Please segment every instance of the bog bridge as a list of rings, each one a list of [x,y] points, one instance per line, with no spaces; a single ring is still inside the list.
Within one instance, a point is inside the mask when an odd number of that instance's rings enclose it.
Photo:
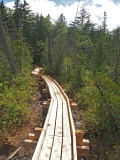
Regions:
[[[36,128],[34,134],[29,134],[28,136],[28,140],[26,140],[26,142],[30,141],[32,143],[31,144],[36,142],[38,139],[37,143],[32,159],[33,160],[79,160],[83,157],[84,157],[88,158],[89,152],[89,141],[84,139],[83,140],[84,131],[80,130],[75,131],[74,123],[73,121],[71,109],[75,109],[77,105],[70,100],[61,86],[53,79],[49,76],[41,74],[41,68],[37,68],[31,73],[35,75],[36,75],[39,81],[43,96],[48,100],[43,102],[43,111],[46,112],[47,110],[46,118],[43,129],[39,128]]]

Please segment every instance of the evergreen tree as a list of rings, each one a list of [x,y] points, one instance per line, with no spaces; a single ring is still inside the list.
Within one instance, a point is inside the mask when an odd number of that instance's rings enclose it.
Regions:
[[[15,1],[14,12],[13,17],[14,15],[14,20],[16,24],[17,29],[20,29],[21,28],[22,14],[22,5],[20,1],[21,0],[17,0]]]
[[[105,33],[107,30],[107,23],[106,22],[107,18],[107,14],[108,13],[104,12],[104,18],[102,24],[102,28]]]
[[[7,20],[7,10],[5,6],[4,7],[4,3],[3,0],[2,0],[0,4],[0,10],[3,23],[4,22]]]
[[[52,56],[53,64],[53,69],[55,73],[56,71],[57,75],[59,75],[61,74],[62,61],[63,61],[64,54],[66,50],[67,39],[67,35],[68,31],[66,23],[65,18],[62,13],[58,18],[58,20],[55,24],[52,32],[52,44],[51,44],[53,52]]]
[[[19,29],[21,31],[22,37],[27,38],[28,41],[29,37],[29,33],[31,32],[31,22],[32,24],[31,17],[31,10],[28,8],[30,8],[28,2],[27,4],[26,0],[24,0],[23,4],[19,1],[21,0],[16,0],[15,3],[14,9],[15,8],[13,16],[16,24],[18,30]]]
[[[46,18],[41,15],[39,16],[40,15],[36,15],[34,19],[34,20],[32,28],[31,37],[29,39],[30,44],[33,50],[33,63],[38,65],[42,62],[43,58],[45,60],[46,58],[46,60],[45,64],[47,61],[47,55],[45,59],[45,55],[41,53],[44,53],[45,47],[45,46],[49,45],[48,44],[48,40],[49,32],[51,29],[51,22],[49,17],[46,17]],[[48,52],[48,48],[46,47],[46,53]],[[34,38],[34,42],[33,40]]]
[[[81,9],[83,10],[80,10],[80,12],[78,16],[75,21],[75,24],[80,27],[83,27],[85,23],[89,21],[90,17],[90,15],[85,9]]]
[[[2,14],[2,13],[5,7],[3,1],[4,0],[2,0],[0,4],[1,16]]]
[[[24,2],[22,6],[22,21],[23,33],[23,37],[26,37],[27,39],[27,37],[31,31],[31,10],[29,9],[30,7],[28,3],[27,4],[26,0],[24,0]]]
[[[58,19],[58,22],[60,22],[64,24],[68,23],[66,21],[66,19],[65,17],[62,12]]]

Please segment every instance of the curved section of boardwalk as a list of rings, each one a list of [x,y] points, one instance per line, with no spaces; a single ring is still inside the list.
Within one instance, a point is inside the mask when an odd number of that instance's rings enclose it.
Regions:
[[[42,77],[48,85],[51,97],[51,101],[47,115],[43,130],[40,137],[35,150],[32,160],[77,160],[76,142],[75,131],[73,120],[70,107],[69,100],[68,98],[58,83],[50,77],[48,76],[42,76]]]

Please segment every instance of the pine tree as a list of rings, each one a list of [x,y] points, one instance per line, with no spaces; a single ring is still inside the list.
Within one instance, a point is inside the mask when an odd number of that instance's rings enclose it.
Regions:
[[[6,20],[7,14],[6,6],[5,8],[4,4],[3,0],[2,0],[0,4],[0,8],[2,19],[3,22],[7,21]]]
[[[16,0],[15,3],[15,9],[19,9],[20,7],[20,0]]]
[[[3,1],[4,0],[2,0],[0,4],[1,14],[2,16],[2,11],[5,7]]]
[[[79,16],[76,18],[75,23],[77,26],[82,27],[84,26],[85,22],[88,22],[90,18],[90,14],[84,9],[83,9],[81,10],[80,11]]]
[[[66,19],[65,17],[62,12],[58,19],[58,22],[60,22],[64,24],[68,23],[66,21]]]
[[[24,0],[24,2],[22,6],[22,30],[23,34],[22,32],[23,36],[23,37],[28,38],[29,36],[30,31],[31,33],[31,16],[30,12],[31,12],[29,4],[25,1],[27,0]]]
[[[22,5],[20,1],[21,0],[17,0],[15,1],[14,12],[13,17],[14,15],[14,20],[16,24],[17,29],[20,29],[21,28],[22,14]]]
[[[104,12],[104,18],[102,24],[102,28],[104,32],[105,33],[107,29],[107,23],[106,22],[107,18],[107,14],[108,13]]]

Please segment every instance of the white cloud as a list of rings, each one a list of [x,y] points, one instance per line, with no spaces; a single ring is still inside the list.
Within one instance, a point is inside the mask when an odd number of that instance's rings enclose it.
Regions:
[[[5,0],[5,5],[10,8],[13,8],[14,4],[14,1],[10,2],[6,2]]]
[[[118,26],[120,26],[120,22],[118,18],[118,15],[120,15],[120,3],[117,3],[117,5],[111,0],[92,0],[90,4],[89,2],[91,1],[87,0],[81,0],[79,4],[79,11],[83,6],[91,15],[91,19],[94,23],[101,24],[100,18],[103,19],[103,15],[105,10],[107,13],[107,19],[108,29],[111,30],[117,27]],[[75,0],[71,0],[71,2],[74,2],[70,5],[69,6],[67,2],[66,5],[55,5],[57,4],[53,1],[45,0],[27,0],[27,1],[30,5],[31,6],[31,10],[33,10],[33,12],[42,14],[43,16],[47,16],[48,14],[49,13],[53,20],[57,20],[60,14],[63,13],[65,16],[68,23],[69,23],[75,19],[77,9],[78,5],[78,2],[75,2]],[[12,8],[14,4],[14,2],[5,2],[5,5],[8,7]],[[97,7],[97,6],[101,6],[102,7]],[[64,0],[62,1],[66,2]]]
[[[107,21],[108,29],[111,30],[117,27],[118,26],[120,26],[120,21],[118,20],[118,16],[120,13],[120,3],[116,5],[113,1],[107,0],[93,0],[92,6],[89,5],[89,3],[86,7],[87,11],[91,14],[91,18],[93,22],[98,23],[98,24],[101,23],[97,17],[97,16],[99,17],[103,17],[104,12],[106,11],[107,15]],[[102,6],[103,7],[96,7],[96,4],[98,4]]]

